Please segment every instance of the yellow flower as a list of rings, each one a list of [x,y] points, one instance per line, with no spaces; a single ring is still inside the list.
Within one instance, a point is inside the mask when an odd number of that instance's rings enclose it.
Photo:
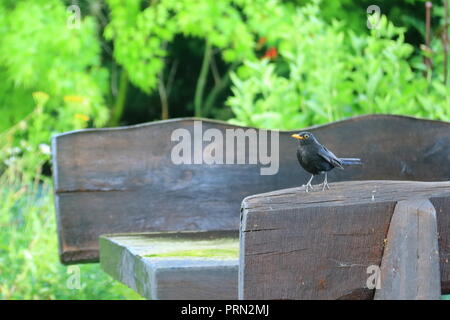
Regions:
[[[89,121],[90,118],[86,115],[77,113],[76,115],[75,113],[75,118],[78,119],[79,119],[85,122]]]
[[[80,103],[84,101],[84,98],[82,96],[72,95],[66,95],[68,96],[64,96],[64,101],[67,102],[80,102]]]
[[[37,91],[32,93],[33,99],[35,100],[36,104],[42,105],[46,103],[49,98],[49,95],[46,93],[41,91]]]

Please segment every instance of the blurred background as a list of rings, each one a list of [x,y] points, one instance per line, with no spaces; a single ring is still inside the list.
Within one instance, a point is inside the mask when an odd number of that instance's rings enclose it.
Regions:
[[[324,1],[308,0],[273,1],[269,0],[89,0],[77,1],[51,0],[0,0],[0,299],[127,299],[140,298],[133,291],[112,280],[95,264],[67,268],[58,262],[55,218],[51,179],[51,136],[58,133],[90,127],[112,127],[178,117],[194,116],[224,120],[234,124],[275,129],[297,129],[367,113],[390,113],[450,121],[450,87],[448,83],[448,8],[446,1],[398,0],[373,1],[359,0]],[[80,272],[80,284],[74,288],[70,283],[73,272]]]

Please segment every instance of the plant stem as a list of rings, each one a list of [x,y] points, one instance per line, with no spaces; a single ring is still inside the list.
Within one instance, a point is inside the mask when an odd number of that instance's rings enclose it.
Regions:
[[[118,94],[116,100],[116,102],[113,108],[111,113],[111,117],[109,122],[109,126],[117,126],[122,116],[125,105],[126,98],[128,89],[128,75],[125,69],[122,69],[120,77],[119,87]]]
[[[426,27],[425,38],[427,50],[431,51],[430,44],[430,35],[431,15],[432,4],[429,0],[425,3],[426,13]],[[425,63],[427,67],[426,76],[427,80],[431,80],[431,67],[432,63],[431,58],[427,57],[425,59]]]
[[[162,72],[161,70],[158,82],[158,89],[160,97],[161,105],[161,116],[162,120],[165,120],[169,118],[169,109],[168,96],[164,82],[163,75],[162,77]]]
[[[208,73],[210,63],[212,55],[212,48],[208,40],[207,40],[201,69],[197,83],[195,94],[194,102],[195,110],[195,117],[202,117],[202,99]]]
[[[161,69],[158,74],[158,90],[160,98],[161,104],[161,119],[166,121],[169,117],[169,104],[168,97],[170,93],[169,92],[168,86],[166,86],[164,78],[164,68],[161,68]],[[172,68],[171,68],[169,76],[169,81],[174,81],[170,79],[174,74],[173,73],[174,69],[174,65],[172,63]],[[162,50],[166,52],[167,45],[167,41],[164,41],[162,45]],[[166,59],[164,59],[164,64],[166,64]]]
[[[444,0],[444,5],[445,15],[443,36],[444,56],[444,85],[447,85],[448,73],[448,38],[449,40],[448,31],[449,24],[448,17],[448,13],[449,9],[448,4],[448,0]]]
[[[239,63],[238,62],[234,62],[223,77],[219,79],[215,86],[213,88],[208,95],[205,101],[204,106],[204,110],[203,110],[205,115],[208,116],[209,113],[213,105],[216,100],[218,95],[226,88],[229,82],[230,78],[230,73],[236,68]]]

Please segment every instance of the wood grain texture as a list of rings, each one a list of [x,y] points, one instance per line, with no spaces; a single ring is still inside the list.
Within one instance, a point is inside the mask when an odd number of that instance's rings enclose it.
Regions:
[[[439,300],[441,296],[441,289],[439,263],[438,238],[436,212],[434,207],[428,199],[413,199],[400,201],[396,205],[390,224],[382,259],[379,286],[375,293],[375,300]]]
[[[450,213],[450,182],[365,181],[331,183],[331,191],[306,193],[304,187],[288,189],[247,197],[242,204],[240,243],[239,299],[371,299],[375,291],[366,289],[366,282],[369,276],[366,269],[372,265],[380,266],[386,237],[394,209],[398,202],[412,198],[428,198],[436,209],[438,223],[441,276],[441,283],[444,293],[450,284],[448,257],[450,244],[448,240]]]
[[[100,264],[103,270],[116,280],[125,284],[146,298],[154,300],[176,300],[181,299],[198,300],[221,299],[237,299],[238,261],[238,240],[239,236],[237,231],[207,231],[205,232],[175,232],[105,235],[100,237]],[[235,248],[236,256],[202,255],[208,249],[214,249],[220,252],[220,247],[227,248]],[[191,255],[197,251],[201,256],[181,256],[187,253]]]
[[[171,134],[177,128],[187,128],[192,134],[194,119],[178,119],[135,126],[110,129],[89,129],[58,135],[53,138],[53,172],[60,252],[61,261],[66,264],[98,260],[98,238],[101,234],[174,230],[237,230],[239,226],[239,209],[242,199],[249,195],[302,185],[310,176],[300,168],[295,154],[298,141],[289,137],[293,131],[279,133],[279,172],[275,175],[260,176],[260,168],[266,166],[245,164],[235,165],[174,165],[170,158],[171,150],[178,142],[171,142]],[[307,129],[339,157],[360,157],[365,165],[334,171],[329,174],[329,181],[376,179],[435,181],[450,180],[450,127],[448,123],[397,116],[374,115],[359,117]],[[203,131],[214,128],[224,133],[228,129],[240,128],[223,122],[203,120]],[[236,153],[246,152],[246,145],[236,145]]]

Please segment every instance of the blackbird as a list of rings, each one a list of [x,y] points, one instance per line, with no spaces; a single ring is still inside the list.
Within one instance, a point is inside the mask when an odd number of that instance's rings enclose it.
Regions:
[[[351,165],[362,164],[361,160],[357,158],[338,158],[324,146],[319,143],[312,133],[308,132],[301,132],[291,136],[299,140],[299,145],[297,149],[297,158],[301,166],[308,172],[312,174],[310,179],[306,185],[306,192],[309,192],[309,189],[313,190],[314,189],[311,183],[315,175],[325,173],[322,190],[328,189],[330,188],[327,181],[327,172],[337,167],[338,168],[343,169],[343,165]]]

